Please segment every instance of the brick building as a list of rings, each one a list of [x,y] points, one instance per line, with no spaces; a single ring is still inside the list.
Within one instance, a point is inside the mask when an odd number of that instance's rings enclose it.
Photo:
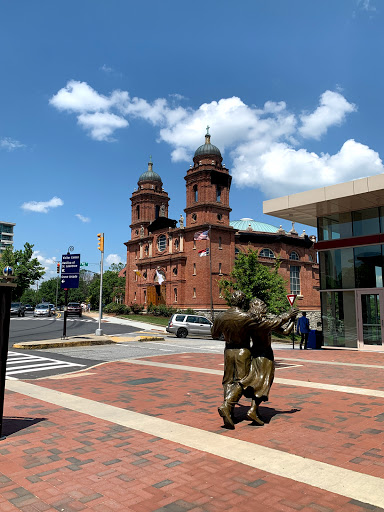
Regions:
[[[300,301],[298,307],[308,310],[319,310],[318,271],[316,252],[313,247],[314,238],[303,234],[299,236],[294,229],[286,233],[283,229],[248,219],[230,222],[229,193],[232,179],[227,168],[223,165],[220,150],[210,142],[210,136],[207,132],[204,144],[195,151],[193,162],[185,175],[186,187],[186,197],[185,220],[182,215],[178,221],[168,218],[168,204],[170,199],[164,190],[161,178],[153,169],[153,162],[148,163],[148,170],[139,176],[138,187],[132,194],[131,239],[125,243],[127,250],[125,303],[129,305],[134,302],[145,305],[151,303],[172,305],[179,308],[192,308],[197,310],[224,309],[226,305],[216,281],[230,275],[237,253],[250,247],[258,251],[261,262],[273,266],[275,257],[279,257],[281,261],[280,273],[287,280],[287,292],[298,293]]]

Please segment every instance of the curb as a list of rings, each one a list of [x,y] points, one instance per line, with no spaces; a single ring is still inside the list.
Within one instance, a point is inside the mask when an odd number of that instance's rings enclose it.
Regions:
[[[58,348],[82,346],[100,345],[130,342],[164,341],[164,337],[160,336],[137,336],[127,337],[109,336],[110,335],[102,337],[97,336],[83,336],[75,337],[64,340],[61,339],[51,340],[33,341],[13,344],[13,348],[26,350],[41,349]]]

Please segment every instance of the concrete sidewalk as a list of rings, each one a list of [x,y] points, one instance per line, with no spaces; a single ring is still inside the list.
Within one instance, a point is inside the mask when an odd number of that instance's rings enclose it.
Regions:
[[[297,351],[275,350],[277,368],[269,402],[262,404],[261,411],[266,423],[262,428],[245,420],[249,401],[241,399],[235,411],[236,430],[224,430],[217,410],[222,398],[221,379],[223,368],[223,356],[215,354],[177,354],[102,364],[80,372],[27,382],[6,381],[4,433],[9,436],[0,443],[0,511],[39,511],[152,512],[195,512],[250,511],[359,512],[384,510],[384,389],[383,382],[384,354],[334,351]]]

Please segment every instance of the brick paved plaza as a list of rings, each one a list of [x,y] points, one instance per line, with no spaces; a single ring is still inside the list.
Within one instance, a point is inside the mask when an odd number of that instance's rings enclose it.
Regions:
[[[284,511],[323,512],[342,511],[359,512],[384,510],[384,354],[331,350],[305,351],[275,350],[277,370],[269,401],[261,405],[261,412],[267,423],[262,427],[251,424],[245,416],[249,402],[243,398],[236,410],[236,430],[224,430],[216,408],[222,401],[221,375],[223,368],[223,356],[212,354],[180,354],[101,364],[86,371],[28,382],[7,380],[4,433],[9,436],[0,443],[0,511],[60,511],[67,512],[89,510],[101,512],[124,511],[142,512],[227,511]]]

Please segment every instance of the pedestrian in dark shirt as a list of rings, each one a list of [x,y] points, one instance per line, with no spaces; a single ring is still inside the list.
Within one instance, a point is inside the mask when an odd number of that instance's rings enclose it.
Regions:
[[[302,345],[304,344],[304,349],[307,349],[307,345],[309,333],[310,332],[309,325],[309,321],[306,316],[306,311],[302,312],[302,316],[297,320],[297,334],[301,335],[300,345],[300,349],[303,349]]]

